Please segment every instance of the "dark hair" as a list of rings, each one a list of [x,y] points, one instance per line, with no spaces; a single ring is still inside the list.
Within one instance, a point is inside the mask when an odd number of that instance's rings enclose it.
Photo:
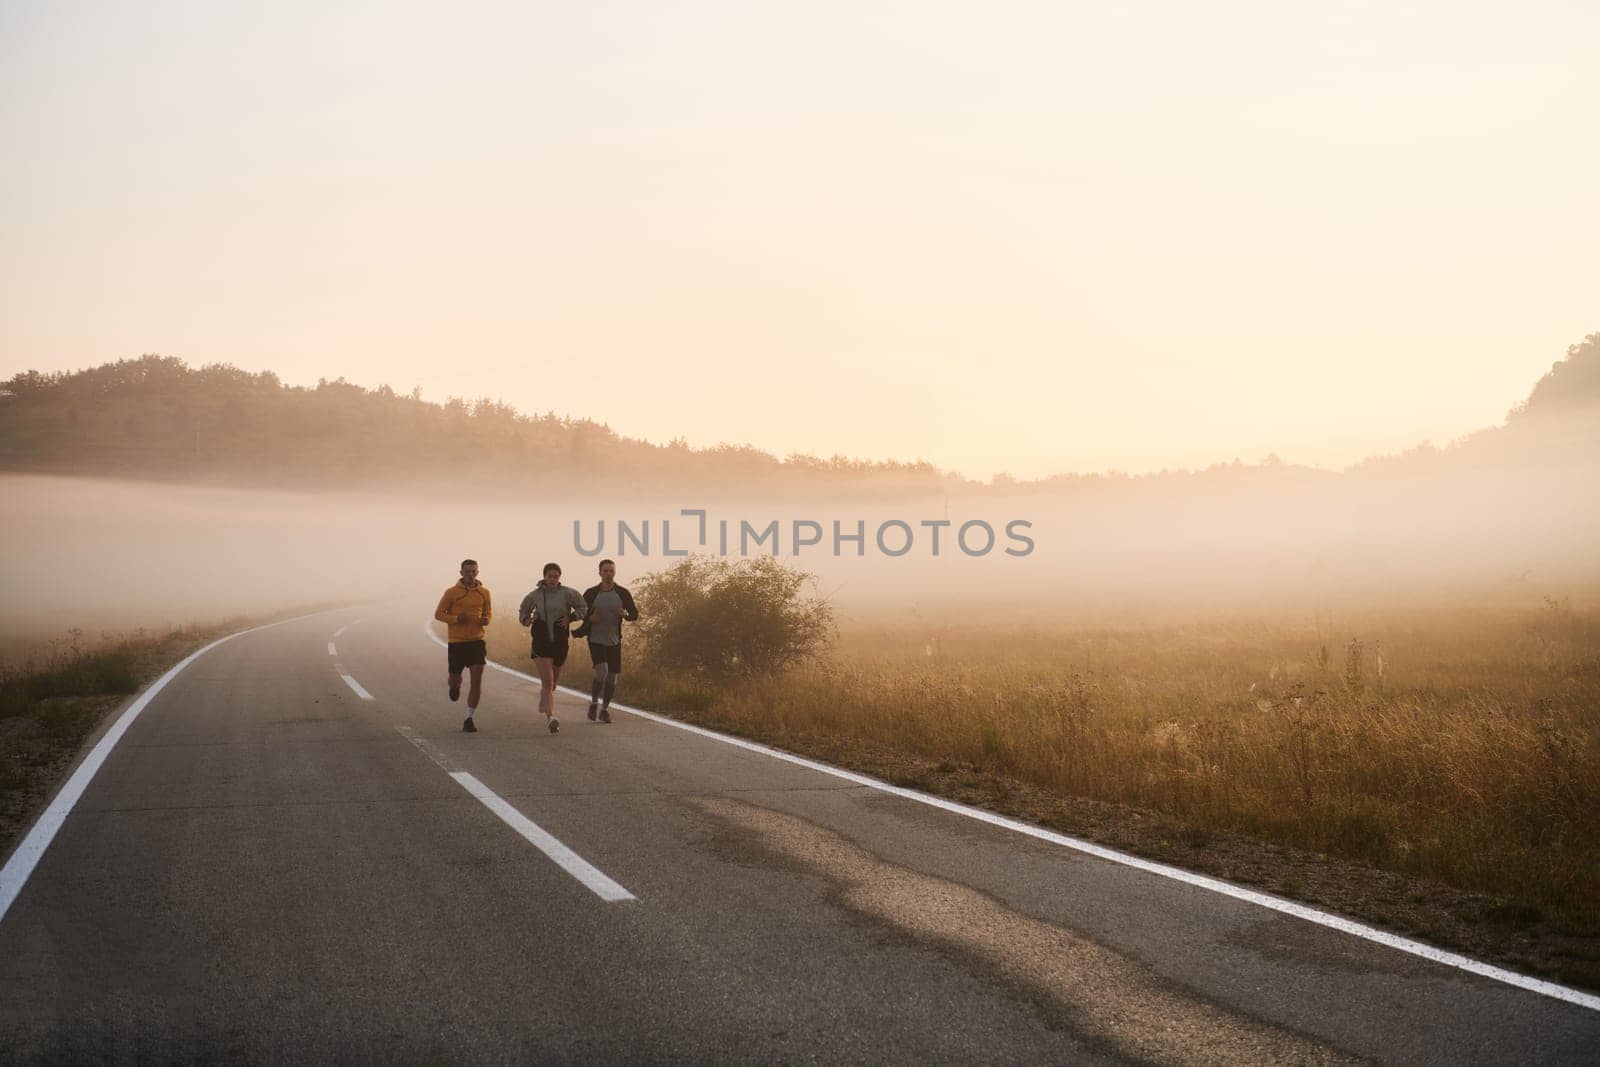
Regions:
[[[549,572],[553,569],[560,575],[562,568],[556,562],[547,562],[543,568],[541,574],[547,576]]]
[[[615,561],[610,559],[602,559],[598,565],[598,567],[603,567],[608,564],[609,564],[615,567]]]
[[[469,565],[475,566],[479,565],[477,561],[473,559],[465,559],[461,562],[460,567],[465,567]]]

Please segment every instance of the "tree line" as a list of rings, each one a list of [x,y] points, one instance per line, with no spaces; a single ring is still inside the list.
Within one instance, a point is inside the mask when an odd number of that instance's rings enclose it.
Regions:
[[[1001,472],[985,484],[924,462],[873,461],[794,454],[781,458],[744,444],[691,448],[680,438],[661,444],[622,435],[600,422],[554,414],[527,415],[496,399],[425,401],[418,389],[404,395],[385,385],[371,390],[339,378],[309,387],[287,385],[271,372],[251,373],[221,362],[193,368],[176,357],[149,354],[75,372],[23,372],[0,385],[0,470],[287,488],[539,487],[646,487],[663,490],[729,486],[800,492],[813,488],[837,495],[1029,494],[1251,481],[1322,483],[1338,474],[1281,463],[1274,454],[1258,464],[1216,463],[1202,470],[1168,470],[1135,476],[1116,472],[1059,475],[1024,482]],[[1600,412],[1600,339],[1599,332],[1574,345],[1508,414],[1506,425],[1478,431],[1440,449],[1426,442],[1404,453],[1365,459],[1346,473],[1422,472],[1495,453],[1531,461],[1553,450],[1584,451],[1595,443],[1591,412]],[[1558,440],[1543,431],[1565,421],[1565,438]]]
[[[285,384],[273,372],[251,373],[224,363],[192,368],[179,358],[151,354],[74,372],[18,374],[0,386],[0,469],[282,487],[460,485],[515,486],[612,483],[658,486],[720,484],[770,478],[796,485],[859,486],[866,492],[939,492],[950,476],[926,462],[878,462],[796,455],[782,459],[748,446],[690,447],[680,439],[663,444],[628,437],[590,419],[524,414],[499,400],[452,398],[440,404],[382,386],[370,390],[340,378],[307,388]]]

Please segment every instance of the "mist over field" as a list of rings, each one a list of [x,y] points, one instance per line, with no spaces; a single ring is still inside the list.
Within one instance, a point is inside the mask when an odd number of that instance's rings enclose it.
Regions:
[[[1600,578],[1600,335],[1590,336],[1541,379],[1504,422],[1442,448],[1428,444],[1337,472],[1273,462],[1134,476],[1113,473],[979,483],[924,465],[774,456],[734,445],[699,450],[629,439],[599,424],[523,416],[496,403],[438,405],[338,383],[303,390],[221,366],[192,371],[179,361],[148,357],[70,375],[19,375],[0,390],[0,510],[6,537],[0,639],[13,653],[65,634],[161,627],[354,601],[411,599],[422,618],[465,556],[476,558],[505,612],[534,584],[544,561],[560,562],[571,586],[589,585],[599,555],[614,557],[625,585],[689,552],[730,556],[772,554],[813,574],[843,624],[916,621],[989,626],[1055,618],[1151,619],[1166,611],[1322,611],[1335,602],[1464,594],[1514,601],[1572,594]]]
[[[826,497],[780,500],[756,494],[639,495],[517,494],[456,498],[390,493],[233,489],[35,475],[0,475],[7,546],[1,577],[10,591],[0,624],[6,645],[26,644],[78,627],[89,633],[263,614],[296,606],[413,597],[422,618],[465,555],[477,558],[503,612],[510,610],[549,559],[563,564],[569,585],[589,585],[596,561],[574,548],[574,521],[585,549],[598,547],[619,561],[624,583],[673,562],[662,552],[669,523],[672,549],[717,552],[726,522],[729,557],[770,552],[814,574],[845,622],[967,619],[974,625],[1016,624],[1018,607],[1055,616],[1270,605],[1308,611],[1332,598],[1488,589],[1536,598],[1599,579],[1600,500],[1586,489],[1600,472],[1591,461],[1568,468],[1470,467],[1361,476],[1259,469],[1180,490],[1134,482],[1050,493],[905,497],[886,504]],[[979,556],[962,551],[959,528],[977,520],[995,530],[993,547]],[[985,528],[974,524],[963,541],[974,554],[990,544]],[[698,518],[683,508],[706,510],[707,545],[698,544]],[[649,546],[619,542],[618,521]],[[834,522],[845,536],[862,531],[863,541],[834,540]]]

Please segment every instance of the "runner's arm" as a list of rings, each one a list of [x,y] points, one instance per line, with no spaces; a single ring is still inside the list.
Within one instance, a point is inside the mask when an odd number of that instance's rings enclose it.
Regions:
[[[448,588],[441,598],[435,612],[434,618],[438,621],[449,623],[455,622],[455,613],[449,610],[453,596],[454,590]]]
[[[584,601],[584,605],[582,621],[577,630],[573,632],[573,636],[581,638],[587,636],[590,631],[593,613],[593,601],[597,587],[593,587],[583,592],[582,597]]]

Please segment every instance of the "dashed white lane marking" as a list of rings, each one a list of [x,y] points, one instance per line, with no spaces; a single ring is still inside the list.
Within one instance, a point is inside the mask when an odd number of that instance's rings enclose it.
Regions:
[[[426,739],[422,737],[411,727],[407,725],[395,725],[396,731],[406,738],[415,746],[448,773],[454,773],[459,769],[451,759],[441,750]]]
[[[1303,905],[1202,875],[1144,859],[938,797],[891,784],[866,776],[612,701],[611,707],[651,721],[698,735],[969,818],[1285,914],[1453,968],[1600,1012],[1600,996],[1514,972]],[[490,661],[488,666],[537,685],[539,678]],[[422,633],[437,644],[447,645],[425,621]],[[560,691],[587,701],[589,694],[560,685]]]
[[[335,645],[331,640],[327,646],[329,656],[336,656],[337,654]]]
[[[358,618],[336,630],[333,635],[335,639],[339,638],[344,632],[352,626],[357,625],[362,620]]]
[[[457,769],[449,757],[409,727],[397,725],[396,729],[443,769],[471,795],[482,803],[505,823],[569,874],[606,902],[619,902],[637,900],[634,895],[524,815],[471,774]]]
[[[637,899],[631,893],[529,819],[468,772],[453,772],[450,776],[499,817],[504,822],[602,899],[608,902],[630,901]]]
[[[376,698],[363,687],[343,668],[341,664],[336,663],[335,667],[339,674],[352,690],[363,700],[372,701]]]
[[[117,743],[152,700],[186,667],[216,647],[243,635],[328,613],[317,612],[235,632],[206,645],[176,664],[154,682],[126,708],[83,760],[0,870],[0,921],[2,921],[73,808]]]

